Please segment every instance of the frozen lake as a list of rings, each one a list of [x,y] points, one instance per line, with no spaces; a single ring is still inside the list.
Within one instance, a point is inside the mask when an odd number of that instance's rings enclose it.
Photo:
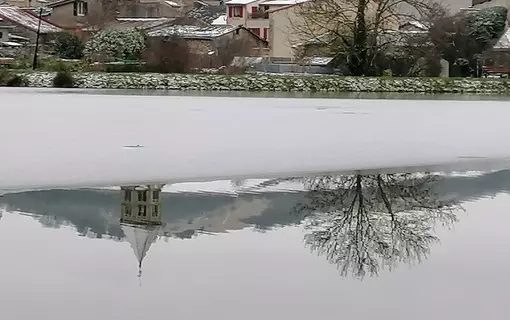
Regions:
[[[378,169],[392,170],[403,167],[428,167],[470,161],[499,163],[510,157],[509,101],[499,101],[336,99],[247,98],[237,97],[71,94],[50,90],[42,92],[30,90],[1,90],[0,117],[0,148],[2,155],[0,170],[0,188],[7,189],[65,186],[117,185],[140,182],[175,182],[225,179],[281,177],[329,172]]]
[[[507,299],[510,234],[507,230],[510,199],[510,112],[508,100],[491,97],[415,97],[349,96],[339,100],[329,96],[296,98],[283,95],[241,97],[234,93],[209,95],[97,92],[20,89],[0,89],[0,251],[3,257],[0,278],[0,319],[43,319],[62,320],[167,318],[236,320],[283,319],[386,319],[399,320],[462,319],[508,319]],[[142,189],[128,193],[119,186],[153,182],[167,183],[160,192],[146,194]],[[147,205],[160,224],[148,225],[125,223],[146,214]]]

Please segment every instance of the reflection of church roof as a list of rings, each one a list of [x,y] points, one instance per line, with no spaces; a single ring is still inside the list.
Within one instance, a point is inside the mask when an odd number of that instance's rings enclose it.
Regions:
[[[121,227],[126,237],[126,239],[130,244],[134,252],[138,262],[139,267],[141,270],[142,263],[150,247],[157,239],[159,231],[159,228],[152,227],[140,227],[132,225],[122,224]]]

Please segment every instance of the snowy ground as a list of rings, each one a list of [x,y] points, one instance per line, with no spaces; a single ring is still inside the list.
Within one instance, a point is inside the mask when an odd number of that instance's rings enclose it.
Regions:
[[[104,186],[156,182],[171,183],[274,178],[360,170],[393,172],[410,171],[455,171],[510,168],[510,134],[508,102],[488,101],[374,100],[243,98],[172,96],[141,96],[62,94],[56,93],[38,94],[25,90],[19,91],[7,90],[1,92],[0,115],[0,151],[2,158],[0,169],[0,189],[14,189],[91,186]]]

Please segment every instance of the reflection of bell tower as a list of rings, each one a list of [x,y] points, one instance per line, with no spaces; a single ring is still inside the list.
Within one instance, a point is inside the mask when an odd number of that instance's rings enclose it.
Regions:
[[[161,228],[162,221],[161,206],[161,192],[163,185],[141,185],[137,186],[121,186],[121,227],[125,235],[133,250],[138,261],[139,272],[138,276],[141,277],[142,271],[142,263],[152,243],[156,241]]]
[[[138,186],[125,186],[121,187],[121,223],[152,225],[158,225],[162,224],[161,203],[161,190],[164,185],[142,185]]]
[[[148,225],[141,226],[122,224],[121,223],[121,227],[125,235],[127,240],[130,244],[134,252],[138,262],[138,266],[139,270],[138,277],[141,277],[142,273],[142,263],[151,245],[156,241],[161,227],[157,226],[146,226]]]

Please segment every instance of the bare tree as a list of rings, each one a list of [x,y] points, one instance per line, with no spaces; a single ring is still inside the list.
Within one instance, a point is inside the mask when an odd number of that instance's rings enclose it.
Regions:
[[[351,74],[358,76],[370,74],[377,54],[391,45],[391,41],[384,36],[386,32],[398,30],[399,23],[410,20],[419,21],[437,11],[438,5],[428,0],[315,0],[298,5],[294,11],[297,18],[291,20],[292,30],[300,35],[299,39],[304,41],[296,45],[306,45],[308,38],[315,46],[319,45],[323,47],[325,52],[332,56],[336,57],[335,61],[337,66],[344,63]]]
[[[419,262],[429,254],[431,244],[440,240],[434,234],[434,226],[439,223],[448,227],[458,220],[454,212],[461,208],[455,201],[445,199],[441,200],[431,190],[438,177],[431,175],[417,176],[412,174],[370,175],[358,175],[349,176],[330,176],[306,179],[305,183],[309,189],[307,200],[296,208],[297,212],[312,213],[307,225],[309,232],[305,237],[305,242],[313,251],[325,256],[327,260],[338,266],[341,275],[345,276],[351,273],[356,277],[362,278],[367,275],[377,275],[380,269],[386,267],[391,269],[399,262],[410,263]]]

